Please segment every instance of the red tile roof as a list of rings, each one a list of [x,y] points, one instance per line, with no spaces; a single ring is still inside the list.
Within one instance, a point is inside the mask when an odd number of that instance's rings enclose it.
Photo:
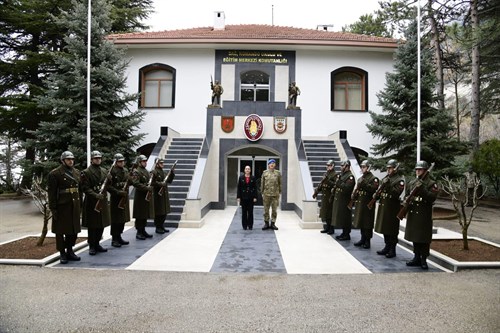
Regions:
[[[265,25],[226,25],[224,30],[216,30],[212,27],[205,27],[177,30],[172,30],[152,32],[140,32],[108,35],[108,38],[113,40],[118,44],[129,43],[146,44],[190,42],[195,43],[224,43],[230,41],[234,43],[266,43],[272,43],[276,41],[280,41],[280,43],[333,45],[337,44],[344,45],[348,44],[360,46],[364,44],[370,44],[370,46],[391,47],[396,47],[398,41],[396,39],[379,37],[350,33],[288,27]]]

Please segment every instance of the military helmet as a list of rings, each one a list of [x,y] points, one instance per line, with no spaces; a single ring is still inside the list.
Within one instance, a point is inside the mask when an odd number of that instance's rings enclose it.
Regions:
[[[335,166],[334,160],[332,159],[331,159],[327,161],[326,165],[330,165]]]
[[[156,159],[155,157],[155,164],[158,164],[163,162],[165,161],[161,158],[157,157]]]
[[[367,160],[363,160],[360,165],[360,166],[364,166],[369,167],[371,166],[370,162]]]
[[[343,166],[351,166],[351,162],[349,160],[345,160],[343,161],[342,161],[340,165]]]
[[[147,157],[146,156],[141,154],[141,155],[138,156],[136,160],[137,163],[139,163],[143,161],[147,161]]]
[[[92,160],[94,158],[102,158],[102,154],[99,151],[95,150],[91,152],[91,156]]]
[[[61,155],[60,160],[63,161],[65,159],[73,159],[75,158],[72,152],[68,151],[64,151]]]
[[[118,153],[114,155],[114,159],[116,162],[120,161],[124,161],[125,159],[125,157],[120,153]]]
[[[420,160],[422,161],[418,161],[415,166],[415,169],[428,169],[429,167],[428,163],[426,161]]]
[[[396,160],[395,159],[391,159],[387,162],[386,167],[386,168],[393,167],[391,168],[396,168],[397,164],[398,164]]]

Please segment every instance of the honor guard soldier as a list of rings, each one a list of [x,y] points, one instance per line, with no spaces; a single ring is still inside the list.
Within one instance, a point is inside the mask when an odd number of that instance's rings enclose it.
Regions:
[[[319,231],[322,233],[326,233],[330,235],[334,233],[334,228],[332,224],[332,202],[331,197],[332,193],[332,189],[334,186],[336,181],[337,175],[334,169],[334,160],[328,160],[326,164],[326,168],[327,170],[318,186],[315,190],[313,195],[313,199],[316,199],[318,193],[321,192],[321,202],[320,213],[319,215],[322,221],[323,225],[323,230]]]
[[[111,246],[116,247],[120,247],[123,245],[127,245],[130,243],[122,238],[122,234],[124,230],[125,223],[130,222],[130,213],[128,193],[130,184],[129,173],[125,166],[125,159],[123,155],[119,153],[114,155],[115,165],[110,169],[111,179],[108,188],[110,195],[111,232],[112,240]]]
[[[352,223],[352,214],[348,206],[355,183],[355,179],[350,169],[351,164],[349,160],[341,161],[341,173],[337,179],[333,190],[332,219],[332,223],[335,228],[341,228],[342,232],[339,236],[335,236],[337,240],[350,240],[350,235]]]
[[[110,215],[106,187],[108,180],[108,174],[105,169],[101,167],[102,154],[96,150],[91,152],[91,165],[81,173],[82,181],[82,189],[85,195],[83,203],[82,222],[82,226],[88,228],[88,233],[89,255],[95,255],[99,252],[107,252],[107,250],[99,244],[103,234],[104,228],[110,225]]]
[[[430,244],[432,240],[432,232],[433,224],[432,215],[433,205],[437,197],[439,190],[437,183],[428,176],[422,177],[429,168],[427,161],[418,161],[415,166],[416,178],[409,184],[407,194],[408,196],[412,192],[416,193],[408,204],[408,211],[406,219],[405,239],[413,242],[414,254],[414,258],[405,264],[408,266],[419,266],[423,269],[429,269],[426,260],[429,255],[430,249]]]
[[[136,235],[136,239],[141,240],[152,237],[152,235],[146,232],[147,219],[153,217],[152,192],[153,188],[150,184],[150,174],[146,168],[147,162],[147,157],[141,154],[137,159],[137,167],[132,174],[132,184],[135,188],[135,192],[133,206],[133,216],[135,219],[135,226],[137,231]]]
[[[74,166],[74,155],[71,151],[66,151],[61,154],[61,166],[52,170],[48,176],[48,197],[49,205],[52,215],[52,231],[56,237],[56,247],[60,254],[60,264],[67,264],[68,260],[75,261],[79,261],[80,257],[75,254],[73,250],[78,234],[81,230],[80,222],[81,206],[81,200],[82,194],[80,190],[80,172]]]
[[[154,217],[155,232],[159,234],[163,234],[170,231],[164,228],[164,223],[167,215],[171,210],[169,198],[168,185],[166,184],[171,184],[175,176],[173,167],[170,171],[167,178],[163,169],[164,165],[164,160],[158,157],[155,161],[155,167],[152,173],[152,185],[154,189],[153,192],[154,211],[155,219]]]
[[[277,215],[277,208],[279,203],[279,199],[281,192],[281,173],[277,170],[275,170],[276,162],[273,158],[268,161],[268,169],[263,172],[261,179],[261,191],[263,199],[264,213],[264,226],[262,230],[272,229],[274,230],[278,230],[278,227],[275,226]],[[270,217],[269,210],[271,208],[271,215]],[[271,219],[271,225],[268,223]]]
[[[365,249],[369,249],[373,233],[375,211],[366,207],[371,200],[379,185],[379,179],[373,175],[370,169],[371,166],[367,159],[361,162],[362,175],[357,182],[356,188],[351,197],[354,204],[354,216],[353,223],[354,227],[360,229],[361,237],[359,241],[354,243],[354,245]]]
[[[386,163],[387,175],[383,179],[379,188],[375,194],[375,199],[380,199],[376,220],[375,231],[384,235],[385,247],[376,254],[383,255],[388,258],[392,258],[396,256],[396,248],[398,240],[399,228],[399,220],[397,217],[400,207],[400,194],[404,191],[405,183],[403,176],[399,174],[398,169],[399,165],[396,160],[392,159]]]

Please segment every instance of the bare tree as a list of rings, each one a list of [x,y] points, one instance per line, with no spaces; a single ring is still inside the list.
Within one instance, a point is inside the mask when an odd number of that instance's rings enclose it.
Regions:
[[[457,214],[459,223],[462,229],[463,245],[463,250],[469,250],[468,241],[468,229],[471,223],[474,212],[478,205],[478,200],[483,197],[486,191],[486,187],[481,193],[479,190],[481,186],[481,181],[478,176],[473,178],[473,187],[469,187],[465,185],[459,180],[452,180],[447,176],[443,176],[444,181],[442,185],[443,190],[451,197],[453,206]],[[472,204],[468,201],[472,199]]]
[[[47,234],[48,230],[48,221],[52,218],[52,213],[48,206],[48,194],[46,190],[42,186],[42,180],[38,177],[33,180],[32,189],[22,189],[22,193],[26,195],[30,195],[33,199],[35,204],[43,215],[43,223],[42,232],[37,242],[37,246],[42,246]]]

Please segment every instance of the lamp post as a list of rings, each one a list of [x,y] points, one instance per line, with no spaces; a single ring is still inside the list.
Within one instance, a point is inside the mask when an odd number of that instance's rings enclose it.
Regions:
[[[91,138],[90,115],[91,117],[90,111],[91,103],[90,96],[91,80],[90,82],[91,64],[91,0],[88,0],[88,25],[87,48],[87,166],[90,166],[91,142]]]

